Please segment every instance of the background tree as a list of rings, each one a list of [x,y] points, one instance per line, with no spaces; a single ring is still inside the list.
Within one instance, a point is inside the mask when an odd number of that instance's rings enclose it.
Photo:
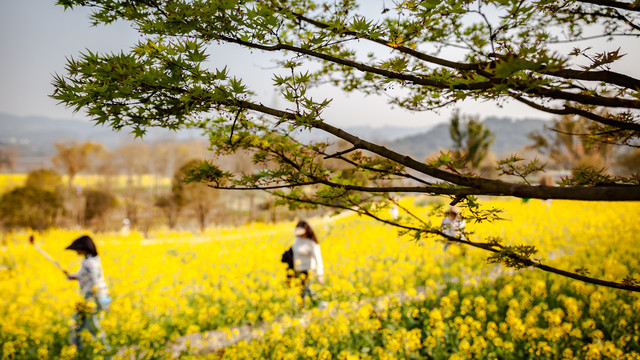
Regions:
[[[174,193],[169,193],[158,196],[155,201],[154,206],[158,207],[162,212],[167,219],[167,223],[170,229],[172,229],[175,227],[178,220],[178,217],[182,208],[173,194]]]
[[[73,181],[76,175],[89,167],[96,156],[99,156],[107,151],[102,144],[91,142],[80,143],[75,141],[69,142],[59,142],[55,144],[58,153],[53,158],[53,163],[64,170],[68,177],[68,184],[69,188],[72,188]]]
[[[38,188],[54,193],[62,194],[62,187],[62,177],[55,170],[49,169],[39,169],[29,172],[25,181],[25,187],[31,187]]]
[[[619,154],[617,158],[617,166],[619,169],[620,174],[624,175],[629,176],[640,173],[640,148],[635,148],[633,149],[629,149]]]
[[[149,219],[151,214],[141,214],[146,207],[143,204],[143,200],[152,194],[143,192],[145,188],[142,183],[142,176],[150,171],[151,159],[151,155],[148,144],[142,142],[130,141],[120,146],[116,151],[117,160],[116,165],[119,169],[119,173],[126,175],[126,188],[123,195],[124,199],[125,215],[131,222],[131,226],[140,226],[143,218]]]
[[[552,127],[543,132],[536,132],[528,135],[534,142],[529,148],[534,149],[546,157],[549,167],[557,169],[590,168],[601,169],[605,168],[609,165],[608,159],[614,152],[613,146],[599,140],[599,135],[592,135],[589,121],[580,117],[565,115],[553,121]]]
[[[109,212],[115,208],[117,204],[117,201],[115,196],[109,192],[102,190],[92,189],[88,189],[84,191],[85,202],[84,217],[84,222],[85,226],[94,226],[99,230],[105,230],[105,220],[109,214]]]
[[[208,187],[204,184],[196,182],[189,183],[185,182],[185,177],[188,172],[196,169],[201,162],[200,160],[191,160],[182,165],[176,172],[172,181],[172,191],[173,201],[177,206],[191,209],[197,219],[201,231],[204,231],[207,225],[209,215],[216,205],[219,198],[219,191]]]
[[[15,166],[15,160],[18,152],[16,146],[8,146],[4,144],[0,144],[4,148],[0,148],[0,171],[5,169],[10,172],[14,172]]]
[[[107,151],[102,144],[91,142],[86,142],[82,143],[75,141],[61,142],[55,143],[57,154],[52,158],[53,163],[67,175],[67,181],[68,187],[66,196],[64,196],[64,206],[67,211],[67,220],[71,220],[73,224],[82,224],[83,220],[84,200],[82,196],[82,190],[80,186],[74,187],[73,184],[75,177],[81,172],[89,168],[96,159]]]
[[[639,291],[638,279],[597,279],[581,273],[547,266],[527,244],[517,244],[518,239],[460,239],[448,237],[432,224],[407,211],[396,219],[382,218],[375,209],[392,201],[390,194],[411,193],[447,196],[469,210],[467,215],[478,221],[498,220],[499,210],[485,209],[475,196],[484,195],[528,198],[603,201],[640,200],[639,176],[610,179],[605,174],[577,172],[559,187],[529,185],[527,176],[544,168],[515,156],[496,162],[503,174],[523,177],[519,182],[461,174],[447,155],[426,163],[357,137],[325,120],[323,113],[332,101],[318,98],[314,92],[318,85],[334,86],[336,91],[356,91],[389,98],[391,104],[415,111],[427,111],[465,100],[496,102],[515,101],[549,114],[581,116],[593,124],[590,130],[597,141],[632,146],[639,136],[640,82],[636,77],[614,70],[624,53],[617,41],[600,46],[592,39],[622,39],[632,47],[640,35],[640,4],[603,1],[406,1],[389,3],[381,14],[366,17],[356,1],[224,1],[177,2],[172,0],[58,0],[65,7],[89,6],[94,24],[128,21],[144,38],[128,52],[105,54],[87,52],[68,61],[66,74],[55,76],[53,97],[77,111],[85,110],[95,122],[117,128],[130,127],[137,136],[143,136],[148,127],[157,126],[172,129],[190,125],[205,130],[216,154],[224,155],[247,149],[262,170],[249,175],[238,175],[211,162],[200,165],[188,178],[221,189],[264,189],[293,207],[309,208],[324,206],[356,211],[415,234],[416,239],[442,237],[489,252],[489,260],[517,267],[531,267],[599,285]],[[265,62],[264,51],[279,54],[278,68],[268,75],[280,93],[279,106],[270,107],[237,76],[230,74],[227,68],[210,68],[208,46],[243,46]],[[291,136],[295,131],[312,127],[352,144],[348,150],[330,154],[327,142],[300,143]],[[372,185],[354,185],[336,176],[336,172],[315,160],[327,156],[344,162],[370,179],[383,180]]]
[[[450,121],[450,134],[453,144],[454,155],[463,167],[467,165],[474,169],[478,169],[481,162],[487,157],[491,145],[495,139],[495,135],[488,129],[476,118],[467,118],[461,117],[459,111],[455,111]]]
[[[207,146],[204,142],[199,140],[195,141],[179,141],[173,138],[164,138],[150,145],[151,160],[149,169],[155,176],[154,195],[158,194],[158,182],[161,177],[172,177],[180,166],[184,164],[185,159],[194,158],[204,158],[207,151]]]
[[[61,182],[61,177],[54,170],[36,170],[28,174],[25,186],[16,188],[6,193],[0,197],[0,222],[5,229],[26,228],[41,231],[56,224],[57,218],[63,210],[62,193],[60,188]]]
[[[86,170],[87,173],[99,175],[96,187],[107,192],[112,192],[115,186],[114,182],[119,174],[118,160],[115,152],[103,147],[103,150],[99,151],[89,162],[89,164]]]

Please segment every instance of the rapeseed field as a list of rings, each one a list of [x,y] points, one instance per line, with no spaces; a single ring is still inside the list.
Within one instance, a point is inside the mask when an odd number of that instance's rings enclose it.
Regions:
[[[298,290],[285,285],[285,267],[279,257],[292,241],[295,222],[210,228],[202,233],[151,231],[146,239],[138,232],[90,234],[96,241],[113,301],[102,322],[109,347],[95,341],[80,351],[69,344],[69,332],[77,302],[81,302],[76,283],[66,280],[63,274],[28,244],[29,231],[4,235],[0,257],[0,359],[67,359],[119,357],[115,354],[127,348],[125,358],[165,358],[167,345],[183,335],[239,326],[277,322],[288,325],[270,328],[258,339],[240,342],[213,353],[188,355],[192,358],[373,359],[437,358],[445,359],[640,359],[640,294],[594,286],[531,269],[512,271],[484,262],[488,254],[475,248],[464,251],[455,246],[443,254],[441,242],[433,239],[416,240],[411,236],[399,236],[397,230],[368,219],[350,215],[309,219],[320,240],[328,280],[322,285],[315,283],[311,286],[325,306],[300,308]],[[543,262],[566,270],[587,269],[590,275],[618,281],[626,277],[640,278],[640,204],[554,201],[551,205],[540,201],[496,200],[487,204],[504,209],[504,222],[467,224],[474,240],[499,235],[506,243],[535,245]],[[39,245],[71,272],[77,270],[80,258],[63,248],[86,231],[52,230],[33,234]],[[403,206],[416,214],[427,215],[429,205],[419,198],[402,199]],[[398,293],[413,295],[408,299],[399,298]],[[437,223],[442,219],[433,217],[427,220]],[[308,321],[296,320],[305,313]]]

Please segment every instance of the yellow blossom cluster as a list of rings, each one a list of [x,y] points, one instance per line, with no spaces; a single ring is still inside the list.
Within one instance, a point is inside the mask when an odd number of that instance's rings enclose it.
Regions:
[[[128,184],[132,184],[137,187],[145,187],[149,188],[154,187],[169,187],[171,184],[171,178],[163,177],[159,177],[151,175],[137,175],[130,178],[123,175],[119,175],[108,178],[114,188],[126,188]],[[0,175],[0,195],[12,190],[13,189],[24,185],[28,175],[22,174],[4,174]],[[105,177],[98,175],[79,175],[74,178],[73,185],[83,187],[96,187],[105,182]],[[68,176],[61,176],[62,183],[68,183]]]

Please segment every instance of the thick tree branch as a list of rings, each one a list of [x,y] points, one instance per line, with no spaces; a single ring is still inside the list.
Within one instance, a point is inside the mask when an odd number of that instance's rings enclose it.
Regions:
[[[337,57],[308,49],[285,44],[265,45],[250,42],[225,36],[219,36],[220,40],[248,47],[271,52],[285,50],[313,57],[337,64],[353,68],[364,72],[368,72],[382,76],[387,78],[405,81],[418,85],[446,89],[450,88],[464,90],[487,90],[494,87],[493,82],[486,82],[467,84],[459,84],[453,85],[447,82],[433,80],[423,77],[395,72],[360,63],[359,62]]]
[[[276,51],[285,50],[306,55],[359,70],[379,75],[387,78],[405,81],[418,85],[443,89],[468,90],[494,90],[505,80],[499,79],[489,79],[489,81],[466,84],[467,83],[455,83],[433,80],[428,78],[381,69],[354,61],[341,58],[315,51],[286,44],[264,45],[220,35],[220,40],[266,51]],[[610,98],[597,95],[588,95],[541,87],[530,87],[526,85],[510,84],[509,88],[529,94],[553,99],[573,101],[589,105],[594,105],[610,107],[640,108],[640,101],[636,100],[614,97]]]
[[[518,95],[514,95],[513,98],[535,109],[549,113],[559,115],[578,115],[599,123],[617,128],[623,130],[635,131],[640,133],[640,124],[638,123],[625,122],[607,118],[590,112],[565,105],[563,109],[556,109],[545,107]]]
[[[338,34],[343,35],[348,35],[374,42],[400,52],[414,57],[423,61],[453,69],[464,71],[476,71],[480,75],[491,78],[491,74],[483,70],[490,64],[488,63],[464,63],[451,61],[426,54],[409,47],[399,44],[393,44],[392,46],[390,41],[385,39],[377,39],[355,31],[345,31]],[[608,83],[636,90],[640,89],[640,80],[634,78],[627,75],[609,71],[583,71],[567,69],[552,71],[547,71],[543,68],[537,72],[542,74],[570,79],[596,81]],[[330,29],[329,25],[300,14],[294,14],[298,19],[322,29]]]
[[[543,68],[538,72],[542,74],[565,78],[565,79],[574,80],[597,81],[616,85],[633,90],[640,90],[640,80],[627,75],[611,71],[584,71],[569,69],[558,70],[552,71],[548,71]]]
[[[384,39],[379,39],[373,38],[365,34],[354,31],[343,31],[338,34],[341,35],[346,35],[370,41],[412,56],[423,61],[435,64],[454,69],[471,71],[472,70],[479,70],[478,64],[472,64],[456,62],[429,55],[408,47],[398,44],[391,45],[391,41]],[[322,29],[330,29],[329,25],[307,17],[301,14],[294,14],[298,19]]]
[[[310,181],[310,182],[290,183],[283,184],[279,185],[257,185],[235,186],[226,186],[211,184],[207,184],[207,186],[214,189],[223,190],[273,190],[298,187],[312,185],[316,185],[320,182],[314,181]]]
[[[602,0],[578,0],[578,2],[602,6],[606,7],[615,8],[631,11],[640,12],[640,6],[637,5],[637,3],[628,3],[616,1]]]
[[[524,198],[581,200],[592,201],[640,201],[640,186],[627,186],[623,187],[613,186],[583,187],[562,187],[534,186],[508,183],[500,180],[494,180],[455,174],[442,170],[418,161],[408,156],[397,153],[383,146],[378,145],[359,138],[343,130],[321,121],[315,121],[309,126],[323,130],[354,145],[359,144],[364,149],[405,166],[421,173],[461,186],[477,188],[482,195],[509,196]],[[299,115],[242,100],[230,100],[217,103],[221,105],[240,107],[281,118],[295,120]]]

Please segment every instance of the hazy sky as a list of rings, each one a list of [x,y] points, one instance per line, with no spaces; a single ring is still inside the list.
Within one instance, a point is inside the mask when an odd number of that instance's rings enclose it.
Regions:
[[[82,114],[73,115],[71,111],[48,97],[52,90],[51,82],[53,73],[64,73],[65,57],[76,56],[85,49],[101,52],[127,50],[141,38],[128,24],[121,23],[108,26],[90,27],[87,10],[81,9],[65,11],[52,0],[0,0],[0,42],[2,46],[2,54],[0,70],[0,112],[23,116],[37,115],[58,118],[85,118]],[[324,115],[328,122],[345,126],[358,125],[384,125],[429,126],[435,123],[448,120],[451,109],[443,110],[439,115],[431,112],[414,113],[392,108],[382,98],[366,97],[356,94],[345,95],[339,92],[330,108]],[[248,52],[236,47],[222,51],[213,50],[213,63],[218,64],[230,64],[231,75],[253,74],[247,78],[264,104],[273,105],[275,97],[272,90],[269,70],[272,66],[265,55],[254,53],[250,57]],[[500,107],[494,103],[470,102],[461,106],[463,113],[485,117],[491,115],[519,118],[550,118],[548,114],[542,113],[512,102]],[[624,65],[635,70],[634,59],[628,59]],[[331,94],[321,94],[326,97]]]

